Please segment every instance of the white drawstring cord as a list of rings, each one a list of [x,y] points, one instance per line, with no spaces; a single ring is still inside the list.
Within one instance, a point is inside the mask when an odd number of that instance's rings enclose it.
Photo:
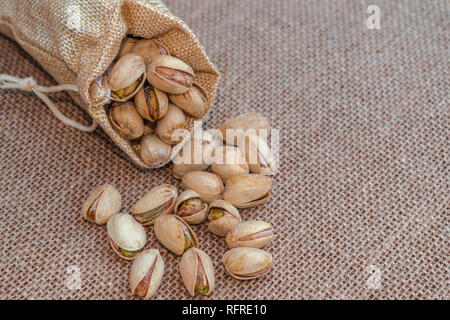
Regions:
[[[59,120],[68,125],[85,132],[91,132],[95,130],[97,126],[97,122],[94,119],[91,126],[87,127],[67,117],[61,113],[56,105],[47,97],[46,93],[49,93],[63,91],[73,91],[78,92],[78,88],[74,85],[67,84],[50,87],[45,87],[37,85],[36,81],[32,77],[26,78],[20,78],[4,74],[0,74],[0,89],[18,89],[35,93],[50,109]]]

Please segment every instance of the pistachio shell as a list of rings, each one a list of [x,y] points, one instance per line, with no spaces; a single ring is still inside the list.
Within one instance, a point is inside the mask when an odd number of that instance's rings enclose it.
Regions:
[[[130,214],[119,213],[110,218],[107,223],[107,229],[109,240],[114,251],[122,258],[128,260],[133,260],[146,243],[146,234],[144,229]]]
[[[119,58],[129,53],[131,53],[133,48],[139,40],[131,37],[127,37],[122,41],[120,50],[119,51],[118,58]]]
[[[162,141],[168,144],[177,144],[181,138],[172,140],[172,136],[173,132],[177,129],[183,129],[186,124],[186,119],[182,110],[172,104],[168,104],[168,110],[165,116],[160,119],[157,123],[155,131],[156,133]]]
[[[200,171],[195,171],[187,173],[183,176],[182,181],[182,186],[186,189],[190,189],[195,191],[199,194],[201,199],[208,202],[219,199],[222,199],[222,193],[224,189],[223,183],[219,176],[212,173]]]
[[[245,174],[243,175],[235,176],[228,179],[226,182],[225,190],[223,194],[223,198],[231,203],[238,208],[245,208],[255,206],[263,203],[269,199],[273,183],[270,177],[258,174]]]
[[[201,223],[205,221],[208,207],[209,206],[200,199],[200,195],[196,192],[192,190],[186,190],[181,193],[176,202],[174,210],[177,215],[190,224],[197,224]],[[188,201],[192,202],[192,200],[199,202],[197,203],[191,203],[195,210],[184,215],[180,209],[184,203]]]
[[[197,118],[202,118],[209,108],[207,96],[205,92],[202,87],[194,83],[190,89],[186,93],[179,95],[169,95],[169,98],[172,103],[176,105],[180,108],[185,112]]]
[[[129,53],[120,58],[110,71],[108,76],[107,83],[108,87],[112,90],[111,97],[112,100],[122,102],[126,101],[132,98],[140,89],[144,85],[146,69],[143,59],[139,56],[132,53]]]
[[[169,215],[164,215],[157,218],[154,225],[154,229],[156,237],[167,249],[178,255],[182,254],[191,247],[198,247],[198,242],[197,237],[193,231],[187,223],[183,219],[176,215],[172,214],[167,214]]]
[[[243,137],[243,139],[238,139],[239,148],[245,156],[247,162],[250,170],[253,173],[257,173],[267,175],[273,174],[275,170],[273,157],[269,146],[265,139],[254,134]]]
[[[153,61],[147,67],[147,79],[153,86],[165,92],[172,94],[183,94],[187,92],[192,85],[193,82],[194,72],[191,67],[179,59],[166,55],[163,55],[154,57]]]
[[[160,285],[164,274],[164,262],[158,250],[156,249],[147,249],[137,256],[137,258],[132,263],[130,275],[130,286],[132,294],[140,297],[146,300],[153,296]]]
[[[95,188],[90,194],[84,203],[82,209],[82,214],[84,218],[88,220],[96,223],[100,225],[106,223],[110,217],[119,212],[122,205],[122,200],[120,192],[113,186],[109,184],[105,184]]]
[[[240,280],[247,280],[259,277],[269,272],[273,264],[273,259],[271,254],[261,249],[244,247],[238,247],[230,250],[225,253],[222,259],[224,265],[227,272],[233,277]]]
[[[249,173],[249,167],[243,155],[239,149],[235,147],[231,146],[224,146],[216,149],[215,158],[215,163],[211,165],[211,171],[215,173],[221,177],[224,182],[229,178],[235,176]]]
[[[157,41],[153,40],[145,39],[137,41],[133,48],[131,52],[140,56],[144,61],[146,65],[150,64],[156,56],[163,55],[169,55],[169,50]]]
[[[180,261],[179,268],[185,286],[191,296],[198,294],[209,295],[213,290],[215,286],[215,281],[214,268],[211,258],[203,251],[196,248],[189,248],[183,255]]]
[[[152,135],[147,135],[142,138],[140,144],[139,151],[140,149],[140,155],[142,159],[146,164],[151,165],[157,165],[162,163],[169,159],[172,151],[172,147],[162,141],[155,135],[151,134]]]
[[[135,215],[135,219],[143,225],[145,226],[153,224],[156,218],[163,215],[168,214],[172,212],[176,202],[177,196],[177,189],[174,185],[164,184],[163,185],[157,186],[153,188],[148,192],[137,202],[133,208],[133,214]]]
[[[123,138],[129,140],[136,139],[142,136],[144,132],[144,124],[143,120],[137,111],[132,101],[128,101],[126,102],[117,102],[113,103],[112,108],[109,112],[109,116],[110,122],[115,131]]]
[[[272,225],[263,221],[246,221],[235,225],[233,229],[226,235],[226,242],[230,248],[241,247],[245,247],[262,248],[268,244],[274,237]]]
[[[139,90],[134,98],[135,105],[137,110],[142,117],[153,122],[165,116],[168,110],[168,100],[167,95],[163,92],[157,89],[146,83],[143,88]]]
[[[257,113],[251,112],[249,113],[243,114],[236,117],[227,119],[219,128],[223,136],[223,138],[227,143],[236,145],[238,140],[234,134],[239,134],[238,130],[242,130],[244,133],[248,130],[255,130],[256,134],[260,134],[264,132],[260,130],[267,130],[266,135],[270,129],[270,125],[268,119]],[[227,129],[235,130],[237,131],[230,131],[231,135],[227,137]]]
[[[210,221],[208,224],[208,230],[214,234],[221,237],[225,237],[230,230],[232,230],[235,225],[242,221],[241,217],[238,210],[230,203],[224,200],[216,200],[211,202],[208,209],[208,220]],[[215,215],[214,209],[219,209],[219,216]]]

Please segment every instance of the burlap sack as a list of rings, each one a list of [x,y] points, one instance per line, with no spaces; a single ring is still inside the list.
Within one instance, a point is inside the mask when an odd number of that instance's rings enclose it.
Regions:
[[[41,0],[27,1],[3,0],[0,9],[0,32],[14,39],[50,74],[61,84],[74,84],[80,93],[69,92],[72,97],[105,131],[114,142],[140,167],[152,168],[143,162],[127,140],[123,139],[112,129],[104,109],[105,102],[93,100],[89,93],[89,89],[93,81],[105,72],[118,53],[122,39],[128,34],[139,37],[156,39],[168,48],[173,56],[180,58],[191,66],[195,72],[195,79],[205,90],[208,95],[211,109],[216,93],[219,79],[218,71],[209,60],[203,48],[196,37],[183,21],[171,14],[160,0],[112,0],[108,1],[98,0],[87,1],[75,0]],[[187,129],[192,131],[194,118],[187,116]],[[173,150],[172,156],[183,146],[181,142]]]

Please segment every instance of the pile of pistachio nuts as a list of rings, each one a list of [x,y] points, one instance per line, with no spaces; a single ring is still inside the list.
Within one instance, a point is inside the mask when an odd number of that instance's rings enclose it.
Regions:
[[[123,41],[118,56],[103,76],[97,79],[98,83],[93,85],[91,94],[95,95],[94,91],[107,88],[109,99],[112,103],[107,108],[108,117],[112,127],[121,137],[130,141],[140,155],[143,162],[149,165],[157,165],[168,161],[171,155],[172,145],[177,144],[182,138],[172,140],[173,130],[186,128],[186,113],[196,118],[202,118],[209,109],[209,104],[207,95],[200,85],[194,82],[194,71],[190,66],[178,58],[171,56],[169,50],[156,40],[148,39],[138,39],[128,36]]]

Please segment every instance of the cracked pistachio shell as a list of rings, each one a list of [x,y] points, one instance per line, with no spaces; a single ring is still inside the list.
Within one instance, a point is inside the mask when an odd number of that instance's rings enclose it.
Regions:
[[[214,234],[221,237],[225,237],[229,231],[233,229],[234,226],[242,221],[242,219],[237,208],[236,208],[230,203],[224,200],[216,200],[211,202],[208,209],[208,220],[210,221],[208,224],[208,230]]]
[[[143,59],[139,56],[132,53],[129,53],[120,58],[113,66],[108,76],[107,82],[108,86],[111,90],[111,100],[123,102],[132,98],[141,88],[144,85],[146,69]]]
[[[245,158],[239,149],[233,146],[224,146],[216,149],[215,158],[215,163],[211,165],[211,171],[218,175],[225,181],[229,178],[235,176],[249,173],[249,167],[247,163]]]
[[[189,248],[183,255],[180,261],[179,268],[185,286],[190,295],[194,296],[198,294],[209,295],[214,290],[215,284],[214,266],[209,256],[203,251],[197,248]]]
[[[132,294],[140,297],[146,300],[152,297],[161,284],[164,272],[164,262],[158,250],[156,249],[149,249],[142,252],[132,263],[129,282]]]
[[[118,56],[116,57],[120,58],[125,55],[131,53],[133,48],[139,40],[131,37],[127,37],[122,41]]]
[[[149,120],[153,122],[165,116],[168,110],[168,100],[167,95],[163,92],[157,89],[146,83],[137,93],[134,98],[134,102],[137,110],[140,115],[145,119]]]
[[[223,183],[220,177],[215,174],[207,172],[199,171],[195,171],[187,173],[183,176],[182,181],[182,186],[186,189],[190,189],[195,191],[199,194],[201,199],[207,202],[210,202],[218,199],[222,199],[222,193],[224,189]]]
[[[169,104],[167,113],[157,123],[155,131],[161,140],[168,144],[177,144],[182,138],[177,138],[174,140],[172,140],[172,136],[173,132],[177,129],[183,129],[186,124],[186,119],[182,110],[172,104]]]
[[[144,124],[143,120],[137,111],[132,101],[128,101],[126,102],[117,102],[113,103],[112,107],[109,111],[109,117],[111,125],[113,128],[122,138],[130,140],[136,139],[142,136],[144,132]]]
[[[202,87],[194,83],[190,89],[186,93],[179,95],[169,95],[169,98],[172,103],[176,105],[180,108],[185,112],[197,118],[202,118],[209,108],[207,95],[206,94]]]
[[[236,117],[227,119],[219,128],[223,136],[224,141],[232,145],[237,145],[238,139],[234,134],[238,135],[239,131],[236,130],[243,130],[244,134],[248,130],[255,130],[255,134],[263,133],[263,131],[260,132],[259,130],[267,130],[267,135],[269,134],[270,124],[268,120],[263,116],[259,114],[254,112],[243,114]],[[235,130],[237,131],[231,131],[232,135],[227,137],[227,129]]]
[[[147,80],[155,87],[170,94],[183,94],[187,92],[193,83],[194,72],[191,67],[179,59],[168,55],[155,56],[152,62],[147,67]]]
[[[104,184],[93,189],[89,196],[84,203],[82,207],[82,214],[85,219],[100,225],[106,223],[110,217],[119,212],[122,205],[122,200],[120,192],[113,186],[109,184]]]
[[[160,164],[166,161],[171,157],[172,147],[162,141],[155,135],[151,134],[152,135],[147,135],[142,138],[139,147],[141,159],[148,165],[155,165]]]
[[[110,218],[107,223],[107,231],[110,243],[114,251],[122,258],[128,260],[132,260],[136,257],[146,244],[146,234],[144,229],[130,214],[119,213]]]
[[[177,189],[175,186],[168,184],[163,184],[153,188],[149,191],[137,202],[133,208],[133,213],[136,220],[145,226],[153,224],[156,218],[163,215],[168,214],[172,212],[176,202],[177,198]]]
[[[227,179],[225,189],[223,195],[224,200],[228,201],[238,208],[245,208],[255,206],[263,203],[269,199],[273,183],[270,177],[258,174],[246,174],[242,175],[236,176]]]
[[[268,144],[265,139],[257,135],[253,134],[254,135],[245,136],[245,138],[238,142],[239,148],[245,156],[247,162],[250,170],[253,173],[268,175],[272,175],[275,171],[273,158],[272,153]]]
[[[271,254],[261,249],[245,247],[238,247],[230,250],[225,253],[222,259],[224,265],[227,272],[233,277],[240,280],[247,280],[259,277],[269,272],[273,264],[273,259]]]
[[[157,218],[154,225],[154,230],[156,237],[160,242],[164,246],[169,250],[178,255],[182,254],[188,249],[192,247],[198,248],[198,241],[197,237],[193,231],[187,223],[183,219],[176,215],[172,214],[167,214],[169,215],[164,215]]]
[[[226,235],[226,242],[230,248],[241,247],[245,247],[262,248],[268,244],[272,240],[274,236],[272,225],[266,222],[262,221],[246,221],[235,225],[233,229]]]
[[[200,195],[196,192],[192,190],[186,190],[181,193],[176,202],[174,210],[176,215],[180,216],[185,221],[190,224],[197,224],[201,223],[206,220],[208,205],[204,201],[200,199]]]
[[[143,39],[142,40],[138,40],[136,44],[132,48],[131,52],[140,56],[144,61],[145,65],[149,64],[153,61],[154,57],[162,55],[169,55],[169,50],[164,46],[155,40]]]

